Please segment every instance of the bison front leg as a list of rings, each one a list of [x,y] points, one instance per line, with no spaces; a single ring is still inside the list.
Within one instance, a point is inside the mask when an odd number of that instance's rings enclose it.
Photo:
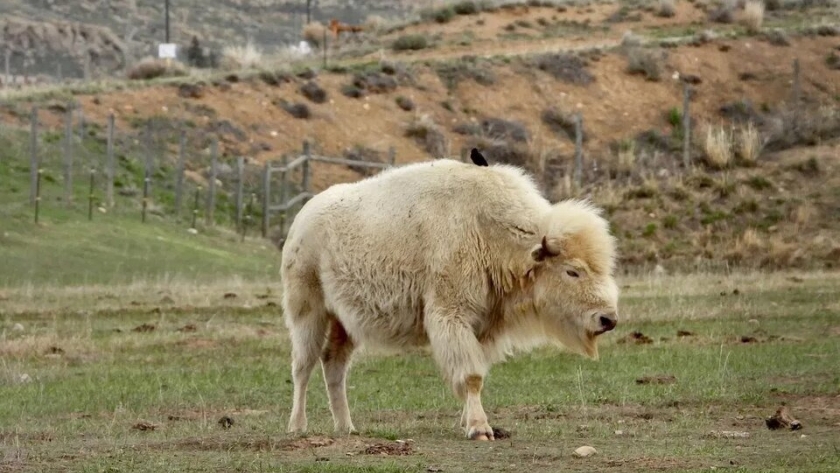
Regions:
[[[481,402],[481,391],[488,367],[482,348],[469,326],[457,313],[434,311],[426,316],[426,327],[434,356],[447,381],[451,383],[454,392],[464,403],[461,419],[461,424],[468,438],[476,440],[493,440],[493,432]]]

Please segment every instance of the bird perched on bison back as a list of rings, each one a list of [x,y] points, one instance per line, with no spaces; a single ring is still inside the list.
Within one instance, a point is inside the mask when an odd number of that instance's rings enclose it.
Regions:
[[[488,163],[484,156],[475,148],[472,148],[470,155],[470,157],[473,163],[479,166],[488,166]]]
[[[443,378],[463,404],[461,425],[468,439],[494,440],[494,431],[481,404],[481,392],[490,366],[515,352],[546,344],[562,345],[593,360],[598,358],[598,337],[617,325],[619,289],[614,279],[615,241],[600,210],[587,201],[573,200],[550,203],[522,169],[505,164],[478,165],[443,159],[397,167],[358,182],[333,185],[308,201],[294,219],[282,250],[281,277],[284,315],[292,345],[291,368],[294,386],[288,431],[301,432],[307,430],[306,390],[312,371],[320,359],[336,432],[354,432],[344,383],[353,353],[359,347],[402,349],[411,346],[429,346]],[[473,161],[487,162],[476,149]]]

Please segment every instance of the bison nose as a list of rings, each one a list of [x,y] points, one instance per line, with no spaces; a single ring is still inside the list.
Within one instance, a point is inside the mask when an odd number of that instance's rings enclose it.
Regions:
[[[615,328],[617,324],[616,314],[600,314],[599,321],[601,325],[603,332],[609,331]]]

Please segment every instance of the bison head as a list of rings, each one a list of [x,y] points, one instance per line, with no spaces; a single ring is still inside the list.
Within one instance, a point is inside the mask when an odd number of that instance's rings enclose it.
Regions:
[[[548,335],[572,350],[593,359],[598,359],[597,336],[614,329],[618,321],[618,288],[613,276],[615,253],[615,241],[609,231],[608,224],[600,215],[599,210],[585,202],[570,200],[555,204],[544,220],[542,227],[544,231],[540,242],[533,247],[530,253],[534,309]]]

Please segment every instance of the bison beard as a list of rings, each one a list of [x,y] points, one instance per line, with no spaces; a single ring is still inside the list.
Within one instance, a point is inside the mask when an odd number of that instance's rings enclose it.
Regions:
[[[599,210],[587,202],[567,201],[551,204],[538,191],[532,179],[520,169],[506,165],[490,165],[477,149],[471,150],[472,165],[446,159],[394,168],[354,184],[338,184],[313,197],[296,216],[282,249],[281,277],[285,323],[290,332],[294,389],[288,431],[306,431],[306,388],[314,367],[320,360],[336,432],[354,432],[346,394],[346,377],[354,350],[361,346],[401,349],[410,346],[429,346],[442,375],[463,404],[461,424],[468,439],[493,440],[495,435],[480,400],[489,367],[514,352],[548,343],[559,344],[597,360],[597,337],[616,327],[618,291],[614,278],[615,243]]]

